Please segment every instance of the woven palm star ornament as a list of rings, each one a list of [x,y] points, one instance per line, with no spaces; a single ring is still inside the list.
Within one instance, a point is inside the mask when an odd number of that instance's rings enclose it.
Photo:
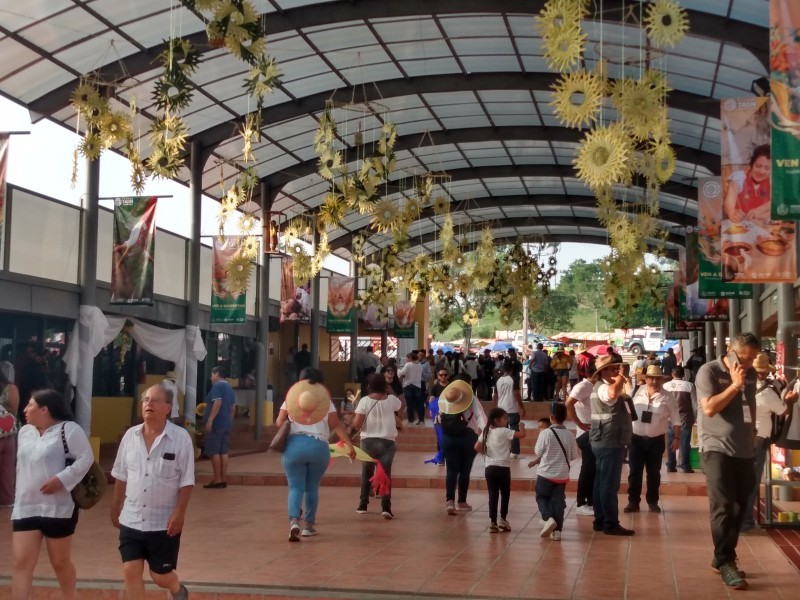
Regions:
[[[590,125],[595,121],[603,99],[602,82],[596,74],[581,70],[563,75],[552,87],[553,91],[553,99],[550,104],[553,108],[559,120],[567,126],[579,128]]]
[[[582,179],[593,189],[615,183],[624,175],[627,170],[626,162],[631,152],[629,139],[624,130],[618,125],[614,124],[608,126],[598,127],[586,133],[574,162],[577,174]]]
[[[689,28],[688,14],[673,0],[657,0],[647,5],[645,23],[649,37],[656,46],[666,48],[674,47],[682,40]]]

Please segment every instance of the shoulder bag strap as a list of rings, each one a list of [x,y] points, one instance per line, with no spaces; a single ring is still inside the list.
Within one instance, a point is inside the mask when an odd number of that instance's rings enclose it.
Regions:
[[[61,428],[61,439],[65,456],[65,460],[66,466],[70,466],[75,461],[69,457],[69,450],[66,438],[65,431],[65,421]]]
[[[567,453],[563,444],[558,435],[555,431],[553,427],[552,426],[547,429],[550,429],[553,435],[557,441],[563,452],[568,465],[569,468],[570,466],[570,462]]]

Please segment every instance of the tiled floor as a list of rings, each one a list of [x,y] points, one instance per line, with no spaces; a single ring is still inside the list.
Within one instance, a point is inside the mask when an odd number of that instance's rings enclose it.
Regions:
[[[507,534],[489,534],[486,492],[474,490],[469,499],[476,510],[452,517],[445,515],[441,490],[396,488],[392,502],[397,519],[385,522],[373,501],[370,515],[356,515],[357,489],[350,487],[322,488],[317,537],[294,544],[287,542],[286,488],[274,486],[231,486],[224,490],[194,490],[182,544],[179,572],[192,592],[192,600],[275,598],[418,598],[431,595],[444,598],[629,599],[726,599],[741,595],[724,588],[718,576],[710,572],[711,546],[706,498],[683,496],[663,496],[663,515],[644,513],[624,515],[623,524],[636,528],[636,536],[628,539],[609,537],[591,531],[591,518],[574,515],[574,494],[569,499],[567,522],[561,543],[539,538],[538,513],[532,493],[512,492],[510,520],[514,531]],[[119,598],[121,576],[115,532],[108,519],[108,499],[81,516],[72,551],[81,585],[80,599]],[[748,599],[798,599],[800,573],[764,533],[742,537],[739,549],[741,565],[748,573]],[[9,509],[0,510],[0,598],[7,598],[11,559]],[[52,572],[43,551],[37,571],[37,598],[52,597]],[[355,469],[340,458],[333,471]],[[166,595],[154,592],[150,597],[163,599]]]

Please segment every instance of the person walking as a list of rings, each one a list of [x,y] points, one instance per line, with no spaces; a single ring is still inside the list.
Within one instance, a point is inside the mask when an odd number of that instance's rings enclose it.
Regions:
[[[226,480],[229,456],[230,436],[232,430],[233,418],[235,407],[235,393],[226,379],[225,369],[219,365],[212,369],[210,378],[212,386],[206,398],[205,417],[205,430],[206,434],[203,447],[204,452],[210,459],[213,472],[213,480],[202,487],[214,489],[227,487]]]
[[[680,462],[681,471],[685,473],[694,473],[690,460],[692,429],[696,420],[695,408],[696,398],[694,385],[685,379],[685,368],[677,364],[672,371],[672,379],[664,383],[664,389],[673,395],[678,407],[680,422],[680,436],[679,440]],[[668,430],[667,445],[668,451],[667,472],[677,472],[677,453],[672,449],[674,436],[672,426]]]
[[[570,389],[570,393],[565,404],[569,416],[575,423],[579,432],[576,438],[576,443],[581,452],[582,461],[577,486],[577,503],[576,514],[582,516],[594,516],[593,499],[593,493],[596,468],[596,463],[590,439],[591,419],[591,396],[594,385],[589,379],[583,379]],[[590,378],[593,373],[591,369],[586,373]]]
[[[169,422],[174,400],[169,389],[159,383],[148,388],[143,394],[141,407],[143,423],[127,430],[121,441],[111,474],[116,479],[110,511],[111,522],[119,531],[119,546],[127,595],[132,600],[144,600],[146,594],[143,575],[146,560],[151,579],[157,586],[170,591],[172,600],[187,600],[188,592],[176,573],[181,538],[187,508],[194,485],[194,449],[188,431]]]
[[[482,435],[474,446],[475,451],[484,455],[485,475],[489,497],[490,533],[496,533],[500,531],[509,532],[511,528],[507,519],[509,506],[511,486],[511,471],[510,464],[512,443],[526,436],[524,424],[520,422],[518,430],[510,429],[508,414],[502,407],[494,407],[489,412],[487,419],[487,425],[483,430]],[[500,504],[500,519],[498,523],[498,500]]]
[[[547,387],[547,371],[550,360],[546,352],[544,351],[542,343],[538,343],[537,348],[532,354],[529,368],[531,373],[532,401],[544,401],[546,397]]]
[[[417,352],[413,351],[407,355],[407,361],[399,371],[398,376],[403,384],[403,392],[407,404],[408,420],[409,425],[413,425],[416,417],[416,425],[424,425],[425,415],[424,399],[422,396],[422,379],[423,369],[418,360]]]
[[[738,568],[736,550],[739,534],[746,512],[753,509],[747,504],[754,485],[754,443],[756,415],[756,374],[752,367],[760,347],[759,340],[751,333],[743,333],[732,338],[728,353],[700,367],[695,380],[701,418],[701,441],[703,470],[707,485],[712,536],[714,551],[711,568],[719,573],[724,584],[733,589],[746,589],[748,585],[744,572]]]
[[[448,515],[455,515],[457,510],[468,511],[473,509],[466,501],[470,482],[470,473],[476,452],[474,447],[479,434],[486,425],[486,417],[479,401],[475,398],[471,386],[463,379],[468,375],[461,373],[442,392],[439,398],[439,417],[442,428],[442,445],[446,468],[446,511]],[[456,505],[456,488],[458,493]]]
[[[623,510],[625,513],[639,512],[644,470],[647,474],[646,499],[650,512],[660,513],[659,499],[662,459],[665,449],[665,436],[671,422],[674,435],[672,449],[677,450],[680,431],[678,407],[673,395],[663,389],[663,382],[666,377],[658,366],[652,365],[645,370],[645,385],[639,388],[632,399],[639,419],[632,423],[632,439],[629,450],[628,503]]]
[[[514,366],[511,360],[506,360],[503,365],[503,376],[497,379],[495,391],[493,395],[493,407],[498,407],[504,410],[507,416],[506,420],[509,428],[514,431],[520,431],[521,418],[525,416],[525,409],[521,399],[520,390],[514,387]],[[516,459],[520,458],[520,445],[519,438],[511,436],[511,458]]]
[[[24,415],[27,422],[18,432],[16,490],[11,518],[12,524],[12,561],[11,600],[27,600],[30,596],[34,571],[40,555],[41,543],[45,542],[49,559],[64,599],[77,600],[75,568],[71,560],[71,541],[78,522],[78,509],[69,493],[82,479],[93,463],[92,449],[84,432],[72,419],[72,414],[62,396],[54,390],[47,389],[34,392],[24,408]]]
[[[605,535],[628,536],[635,534],[634,530],[622,527],[619,521],[618,494],[625,449],[631,442],[632,420],[623,397],[626,380],[622,372],[622,358],[617,354],[607,354],[597,359],[595,365],[596,371],[590,380],[594,383],[590,398],[591,406],[591,421],[590,438],[592,450],[596,460],[596,470],[593,493],[594,521],[593,527],[595,531],[602,531]]]
[[[570,477],[570,463],[578,458],[578,451],[574,436],[563,425],[567,415],[566,406],[560,402],[553,402],[551,410],[550,427],[540,433],[535,446],[536,461],[531,463],[538,463],[536,486],[536,499],[542,519],[542,526],[540,537],[545,538],[549,536],[554,541],[560,541],[564,520],[566,485]]]
[[[19,401],[19,389],[7,377],[4,372],[0,369],[0,508],[12,507],[14,503],[18,421],[17,416]]]
[[[372,374],[367,379],[367,388],[368,394],[359,401],[353,423],[355,429],[360,429],[361,449],[374,459],[380,462],[387,476],[391,478],[392,465],[396,450],[396,440],[398,433],[394,413],[403,411],[403,404],[397,396],[388,393],[385,378],[380,374]],[[367,514],[371,485],[370,480],[373,476],[376,468],[374,462],[363,462],[362,468],[360,502],[356,511],[360,514]],[[381,495],[381,514],[386,519],[393,519],[391,500],[391,493]]]
[[[328,444],[331,430],[336,432],[340,440],[348,446],[350,459],[354,459],[356,454],[351,441],[339,419],[329,392],[322,382],[322,374],[318,369],[309,367],[300,373],[300,379],[287,393],[275,423],[278,428],[288,419],[290,423],[290,431],[281,460],[288,482],[288,514],[290,526],[289,542],[298,542],[301,535],[300,519],[305,499],[305,526],[302,530],[303,538],[318,535],[315,525],[319,499],[319,487],[330,461],[330,450]]]
[[[559,347],[550,362],[550,366],[554,373],[555,377],[555,384],[553,400],[559,400],[564,401],[567,396],[567,390],[569,375],[569,371],[572,365],[572,359],[563,349]]]

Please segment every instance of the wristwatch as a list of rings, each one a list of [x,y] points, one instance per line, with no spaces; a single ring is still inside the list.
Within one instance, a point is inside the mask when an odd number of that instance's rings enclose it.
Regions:
[[[744,389],[744,387],[739,385],[732,382],[731,384],[737,391],[742,392]]]

